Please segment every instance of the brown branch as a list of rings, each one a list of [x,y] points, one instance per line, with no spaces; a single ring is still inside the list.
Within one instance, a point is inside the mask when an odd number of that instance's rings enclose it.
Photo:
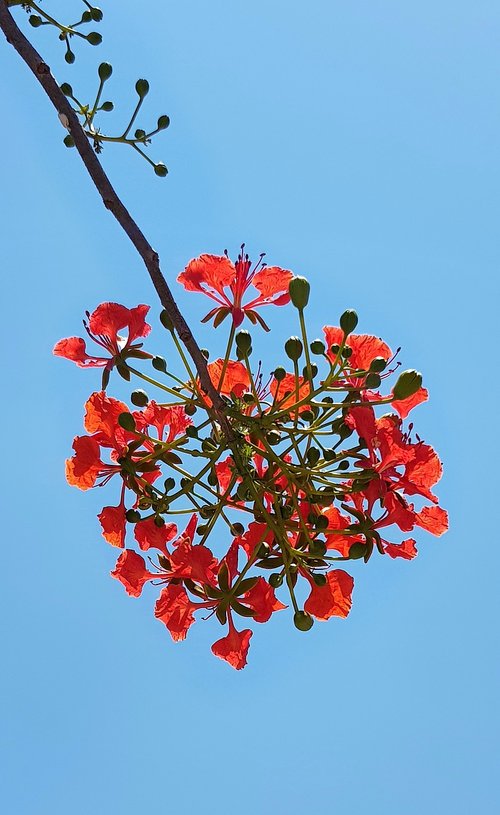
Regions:
[[[163,307],[168,314],[180,339],[185,346],[193,361],[199,376],[201,385],[212,401],[214,411],[228,441],[234,440],[234,433],[227,419],[225,402],[213,385],[208,373],[206,360],[199,347],[186,321],[180,312],[160,267],[159,257],[119,197],[103,169],[82,128],[76,114],[51,73],[50,69],[16,24],[8,8],[9,0],[0,0],[0,27],[6,36],[7,42],[11,44],[33,73],[59,114],[66,117],[69,131],[74,140],[76,148],[94,184],[102,198],[104,205],[114,216],[135,247],[146,267]]]

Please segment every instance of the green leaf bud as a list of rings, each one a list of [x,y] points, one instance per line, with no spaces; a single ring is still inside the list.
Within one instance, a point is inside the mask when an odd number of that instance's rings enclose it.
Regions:
[[[157,126],[158,130],[163,130],[168,128],[170,123],[170,119],[168,115],[163,115],[158,118]]]
[[[87,36],[86,38],[89,43],[93,46],[97,46],[101,44],[102,42],[102,36],[100,33],[96,32],[90,32]]]
[[[291,302],[297,309],[302,310],[307,306],[310,292],[310,284],[306,278],[299,276],[294,276],[289,283],[289,291]]]
[[[323,341],[318,338],[310,343],[310,348],[312,353],[316,355],[322,355],[325,353],[326,347]]]
[[[135,85],[135,89],[139,97],[142,99],[148,94],[149,90],[149,82],[144,79],[138,79]]]
[[[99,65],[98,72],[99,78],[104,82],[110,78],[112,74],[113,70],[112,66],[109,62],[104,62]]]
[[[422,385],[422,375],[415,370],[410,369],[401,373],[394,387],[393,392],[394,400],[403,400],[416,393]]]
[[[297,361],[300,357],[302,353],[303,349],[302,342],[297,336],[293,336],[288,339],[285,344],[285,351],[288,357],[293,361]]]
[[[131,397],[131,401],[135,406],[140,407],[144,407],[149,403],[149,399],[145,391],[141,389],[137,389],[132,392]]]
[[[356,327],[358,322],[358,318],[357,313],[353,310],[349,309],[342,314],[340,318],[340,326],[346,336],[352,333]]]
[[[165,164],[161,162],[159,162],[154,165],[154,170],[156,175],[160,177],[164,177],[168,174],[168,170]]]
[[[294,624],[297,629],[301,631],[307,631],[311,629],[314,623],[314,621],[310,614],[304,611],[297,611],[294,615]]]
[[[122,412],[118,417],[118,423],[122,428],[131,432],[135,431],[136,426],[134,418],[131,413],[127,412]]]

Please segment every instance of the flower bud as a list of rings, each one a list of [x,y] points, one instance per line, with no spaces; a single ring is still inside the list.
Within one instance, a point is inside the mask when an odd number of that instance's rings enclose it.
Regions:
[[[68,49],[65,54],[64,58],[67,63],[72,65],[75,61],[75,56],[73,52],[69,49]]]
[[[98,22],[102,21],[103,17],[103,13],[100,8],[96,7],[92,7],[90,10],[90,14],[93,21]]]
[[[378,373],[369,372],[366,378],[364,384],[364,388],[371,389],[378,388],[381,383],[381,379]]]
[[[191,402],[192,403],[187,403],[184,408],[185,413],[189,416],[193,416],[197,412],[197,408],[195,404]]]
[[[301,631],[307,631],[311,629],[314,623],[314,621],[310,614],[304,611],[297,611],[294,615],[294,624],[297,629]]]
[[[141,389],[137,389],[132,392],[131,397],[131,401],[135,406],[140,407],[144,407],[149,403],[149,399],[145,391]]]
[[[410,369],[401,373],[394,387],[393,392],[394,400],[403,400],[416,393],[422,385],[422,375],[415,370]]]
[[[134,134],[134,138],[137,140],[144,140],[146,136],[146,131],[143,129],[136,129]]]
[[[316,586],[321,587],[326,585],[327,581],[326,575],[322,573],[318,573],[312,575],[314,582]]]
[[[162,130],[167,129],[170,123],[170,119],[167,115],[163,115],[158,118],[157,126],[158,130]]]
[[[240,522],[236,522],[232,524],[230,531],[231,535],[235,537],[240,536],[244,533],[244,527]]]
[[[100,109],[105,112],[110,112],[114,109],[114,105],[112,101],[107,101],[102,104]]]
[[[125,514],[126,520],[130,523],[137,523],[141,521],[141,516],[139,512],[133,509],[128,509]]]
[[[269,577],[268,581],[271,587],[274,588],[278,588],[282,585],[283,581],[283,577],[284,576],[279,573],[272,573]]]
[[[41,26],[43,22],[41,17],[37,15],[31,15],[28,20],[30,25],[35,28]]]
[[[68,83],[62,83],[60,87],[60,88],[62,92],[65,96],[71,96],[73,95],[73,91],[72,86]]]
[[[160,320],[162,324],[167,330],[172,331],[174,327],[171,319],[168,313],[165,309],[163,309],[160,314]]]
[[[275,369],[273,373],[275,379],[279,382],[280,382],[285,378],[286,374],[286,370],[282,367],[280,366]]]
[[[356,559],[360,559],[364,557],[367,551],[367,544],[360,542],[355,542],[350,546],[349,551],[349,558],[354,560]]]
[[[155,356],[152,360],[152,366],[157,370],[165,373],[167,370],[167,365],[166,361],[163,357],[159,356]]]
[[[99,65],[98,72],[99,77],[103,83],[110,78],[112,74],[113,70],[112,65],[106,62],[104,62]]]
[[[160,177],[164,177],[168,174],[168,170],[165,164],[161,162],[159,162],[154,165],[154,170],[156,175]]]
[[[325,345],[322,340],[318,339],[311,342],[310,345],[311,352],[316,355],[323,355],[326,349]]]
[[[370,372],[381,373],[386,367],[388,362],[384,358],[379,356],[373,359],[371,363],[369,368]]]
[[[356,327],[358,322],[358,318],[357,313],[353,310],[349,309],[342,314],[340,318],[340,326],[346,336],[352,333]]]
[[[252,343],[252,339],[250,333],[245,330],[241,330],[235,335],[235,340],[237,348],[240,351],[245,355],[249,352]]]
[[[286,341],[285,346],[285,351],[288,357],[293,361],[297,361],[300,357],[302,353],[303,349],[302,342],[297,336],[293,336]]]
[[[69,148],[71,148],[75,146],[74,138],[69,134],[68,133],[63,140],[64,145]]]
[[[140,79],[136,81],[135,89],[139,97],[142,99],[148,94],[149,90],[149,84],[147,80],[143,79]]]
[[[87,36],[86,38],[89,43],[90,44],[94,46],[100,45],[102,42],[102,35],[97,32],[90,32]]]
[[[118,417],[118,423],[120,427],[131,432],[135,431],[136,426],[134,418],[131,413],[127,412],[122,412]]]
[[[310,284],[306,278],[299,276],[294,276],[289,283],[289,291],[291,302],[297,309],[302,310],[307,306],[310,292]]]

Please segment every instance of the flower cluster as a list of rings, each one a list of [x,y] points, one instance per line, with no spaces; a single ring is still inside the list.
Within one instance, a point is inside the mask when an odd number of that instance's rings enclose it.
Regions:
[[[86,434],[75,438],[66,469],[68,482],[83,490],[103,485],[116,476],[118,503],[104,507],[98,517],[107,543],[122,549],[112,574],[136,598],[148,582],[159,588],[154,611],[176,641],[185,638],[200,609],[204,620],[214,616],[226,631],[212,646],[213,653],[239,670],[245,665],[252,632],[247,623],[264,623],[286,606],[274,593],[285,590],[296,628],[306,632],[316,621],[349,615],[354,580],[343,566],[358,558],[368,562],[373,553],[410,560],[418,553],[412,531],[419,527],[439,536],[447,529],[448,519],[432,490],[442,474],[437,453],[402,423],[412,409],[429,397],[416,370],[400,373],[391,388],[389,381],[400,365],[389,346],[375,336],[354,333],[358,318],[353,310],[344,311],[337,326],[324,326],[322,339],[308,340],[304,313],[309,300],[309,282],[284,269],[251,263],[243,248],[235,265],[225,256],[203,255],[191,261],[178,279],[187,290],[203,292],[218,304],[205,317],[217,325],[230,316],[226,354],[206,364],[209,377],[223,400],[227,432],[185,354],[167,313],[160,316],[187,371],[183,380],[168,369],[165,359],[142,351],[142,339],[148,336],[147,305],[129,309],[114,303],[102,303],[89,317],[84,327],[106,355],[89,356],[83,338],[61,339],[53,351],[83,367],[103,368],[102,388],[87,399],[84,423]],[[269,304],[283,306],[290,302],[298,317],[298,334],[284,343],[284,363],[267,372],[251,364],[252,336],[239,327],[245,318],[269,330],[256,309]],[[132,408],[105,393],[112,369],[128,382],[132,376],[155,388],[155,400],[138,388],[131,393]],[[153,366],[148,374],[132,366],[137,360]],[[246,295],[252,285],[258,294]]]

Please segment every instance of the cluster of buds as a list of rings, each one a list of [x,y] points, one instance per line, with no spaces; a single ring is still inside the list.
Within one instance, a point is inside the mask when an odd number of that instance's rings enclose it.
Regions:
[[[28,22],[34,28],[49,26],[55,28],[58,32],[59,39],[65,44],[65,59],[68,64],[73,64],[75,60],[75,54],[71,47],[71,40],[75,37],[85,41],[94,46],[100,45],[102,41],[102,35],[95,31],[84,31],[89,24],[102,22],[103,13],[99,7],[93,5],[85,0],[81,0],[85,8],[78,20],[73,23],[65,24],[59,21],[44,8],[32,0],[7,0],[7,6],[21,6],[29,15]]]
[[[315,621],[349,615],[354,580],[346,570],[351,560],[369,561],[374,553],[410,560],[416,555],[415,539],[404,535],[419,527],[440,536],[449,522],[432,491],[442,472],[437,453],[402,423],[410,411],[429,396],[417,371],[404,371],[389,385],[400,364],[386,343],[374,336],[354,333],[358,319],[354,310],[344,311],[337,326],[325,326],[322,339],[309,340],[305,318],[310,286],[307,280],[281,268],[265,266],[262,255],[253,267],[243,248],[235,264],[226,256],[203,255],[191,261],[177,279],[186,289],[206,293],[217,305],[204,317],[217,327],[228,318],[229,328],[225,355],[212,361],[206,351],[208,376],[224,402],[224,425],[185,353],[167,312],[160,316],[185,369],[183,378],[170,371],[165,358],[145,352],[142,340],[150,334],[145,305],[129,309],[114,303],[103,303],[84,321],[88,335],[102,348],[102,355],[90,356],[84,338],[73,337],[59,341],[53,352],[82,366],[103,368],[102,388],[86,402],[85,435],[76,436],[66,470],[68,482],[84,490],[105,484],[115,476],[120,485],[118,505],[105,506],[99,516],[105,540],[122,550],[112,574],[131,596],[139,596],[147,583],[161,588],[154,611],[176,641],[185,638],[198,610],[228,629],[212,646],[213,653],[239,670],[245,665],[252,631],[247,624],[267,622],[275,612],[291,606],[296,629],[307,632]],[[298,334],[285,341],[283,363],[270,371],[252,363],[252,335],[241,326],[244,320],[269,330],[257,309],[272,304],[296,309]],[[131,392],[131,407],[105,393],[112,370],[128,382],[137,378],[144,387]]]

